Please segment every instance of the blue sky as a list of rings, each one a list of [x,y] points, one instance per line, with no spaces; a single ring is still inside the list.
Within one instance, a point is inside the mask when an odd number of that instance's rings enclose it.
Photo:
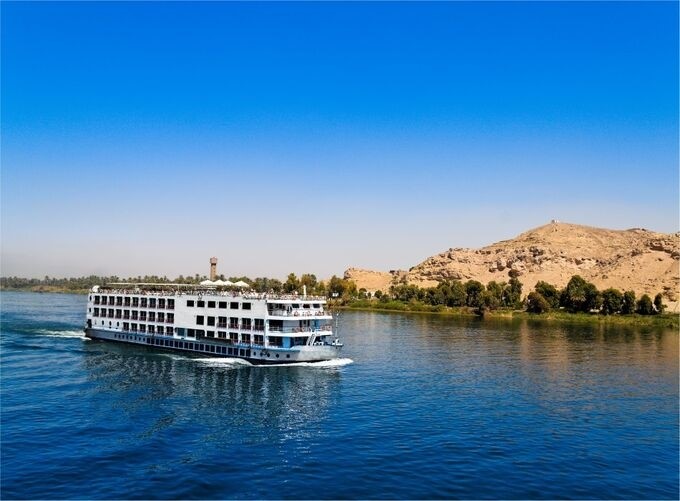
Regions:
[[[2,274],[22,276],[104,274],[205,274],[209,256],[220,257],[219,270],[227,275],[282,276],[289,272],[312,272],[323,278],[352,266],[382,269],[407,268],[448,247],[476,247],[509,237],[553,219],[612,228],[644,227],[665,232],[678,231],[678,4],[673,2],[467,3],[2,3],[2,153]]]

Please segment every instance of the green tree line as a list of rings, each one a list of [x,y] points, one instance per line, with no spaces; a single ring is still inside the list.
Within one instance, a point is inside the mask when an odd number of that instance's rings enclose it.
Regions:
[[[327,281],[321,281],[313,274],[306,273],[299,276],[291,272],[284,281],[275,278],[259,277],[252,279],[246,276],[218,277],[222,280],[243,281],[249,284],[252,290],[263,293],[301,293],[305,288],[308,294],[334,298],[346,304],[358,300],[373,299],[382,304],[396,303],[437,307],[470,307],[481,313],[487,310],[506,309],[524,309],[532,313],[544,313],[554,310],[563,310],[574,313],[596,312],[604,315],[627,314],[653,315],[663,313],[666,308],[660,293],[653,298],[644,293],[639,299],[634,291],[621,291],[612,287],[599,292],[596,286],[575,274],[562,290],[544,281],[539,282],[524,300],[522,296],[523,285],[520,281],[516,272],[511,271],[508,281],[490,281],[485,285],[475,279],[464,282],[456,280],[445,280],[432,287],[421,288],[413,284],[399,284],[391,286],[387,292],[377,291],[372,295],[364,289],[358,289],[353,281],[333,276]],[[17,277],[0,277],[0,289],[57,290],[71,292],[81,292],[89,290],[92,286],[110,283],[134,283],[197,284],[208,278],[202,275],[185,276],[181,275],[173,279],[163,276],[150,275],[122,278],[115,276],[91,276],[74,278],[57,278],[46,276],[42,279],[32,279]]]
[[[595,285],[587,281],[578,275],[573,275],[564,289],[559,290],[554,286],[542,281],[538,282],[533,291],[529,293],[526,300],[527,306],[527,311],[534,313],[544,313],[553,310],[562,309],[574,313],[583,312],[581,313],[596,312],[604,315],[623,314],[631,314],[650,315],[663,313],[666,307],[663,303],[662,293],[658,293],[653,300],[645,293],[637,300],[635,290],[624,291],[614,288],[608,288],[600,292]]]
[[[55,290],[69,292],[82,292],[90,290],[92,286],[114,283],[150,283],[173,284],[192,284],[196,285],[208,278],[204,275],[195,274],[186,276],[181,275],[173,279],[163,276],[150,275],[122,278],[115,276],[102,276],[92,275],[84,277],[58,278],[46,276],[42,279],[15,277],[0,277],[0,288],[16,290]],[[229,280],[233,282],[243,281],[250,285],[251,290],[263,293],[302,293],[305,287],[308,294],[340,298],[347,300],[357,296],[356,285],[352,281],[334,276],[326,282],[318,280],[314,274],[303,274],[298,278],[294,273],[290,273],[284,282],[275,278],[259,277],[252,279],[246,276],[238,276],[226,277],[222,274],[217,277],[222,280]]]
[[[657,294],[653,299],[645,293],[638,299],[635,292],[631,290],[623,292],[615,288],[608,288],[600,292],[596,286],[575,274],[562,290],[553,285],[540,280],[526,298],[522,299],[523,284],[519,280],[516,273],[512,272],[507,282],[491,281],[485,285],[475,280],[463,282],[457,280],[443,281],[432,287],[422,288],[412,284],[401,284],[391,286],[388,292],[376,291],[373,297],[383,303],[396,302],[415,305],[419,304],[446,307],[470,307],[482,314],[485,310],[508,309],[524,309],[531,313],[544,313],[554,310],[562,310],[573,313],[599,313],[603,315],[630,314],[650,315],[663,313],[666,307],[661,293]],[[369,297],[359,289],[359,298]]]

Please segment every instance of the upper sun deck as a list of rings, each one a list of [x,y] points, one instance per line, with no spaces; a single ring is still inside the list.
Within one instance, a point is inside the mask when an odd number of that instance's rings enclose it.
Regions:
[[[223,298],[240,298],[252,300],[262,300],[268,302],[274,301],[282,304],[305,303],[318,303],[325,304],[327,299],[323,296],[317,296],[307,295],[251,292],[218,287],[187,284],[132,283],[114,283],[101,286],[93,286],[90,293],[104,295],[173,296],[177,297],[188,296],[193,296]]]

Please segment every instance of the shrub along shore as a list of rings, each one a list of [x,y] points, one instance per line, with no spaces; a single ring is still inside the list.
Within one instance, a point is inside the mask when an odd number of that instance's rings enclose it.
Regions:
[[[637,298],[635,291],[620,291],[614,288],[599,291],[595,285],[575,274],[562,290],[545,282],[538,282],[532,291],[523,297],[523,286],[516,271],[510,270],[508,282],[492,281],[485,285],[475,280],[463,282],[457,280],[443,281],[432,287],[423,288],[404,283],[391,286],[388,291],[371,292],[357,288],[354,282],[334,276],[326,282],[320,281],[312,274],[304,274],[299,278],[291,272],[285,281],[270,278],[228,277],[232,283],[241,280],[249,284],[252,290],[259,292],[284,293],[301,293],[304,287],[308,294],[326,296],[334,307],[357,310],[414,313],[433,313],[457,316],[475,316],[491,318],[532,318],[553,321],[622,323],[646,325],[665,325],[678,329],[679,314],[666,314],[661,292],[652,299],[647,293]],[[116,276],[106,277],[92,276],[76,278],[58,278],[30,279],[15,277],[0,277],[0,289],[39,292],[88,293],[92,286],[115,282],[178,284],[198,284],[208,277],[197,275],[172,279],[155,276],[134,277],[123,279]],[[219,279],[228,279],[220,274]]]
[[[554,311],[543,313],[531,313],[524,310],[517,310],[502,308],[481,313],[477,309],[466,307],[453,307],[431,306],[416,302],[409,303],[393,302],[381,304],[377,301],[357,300],[338,306],[338,309],[352,311],[366,311],[384,313],[429,314],[457,317],[492,319],[525,319],[549,322],[583,323],[594,324],[616,324],[665,327],[672,328],[676,330],[680,329],[680,314],[666,313],[655,315],[640,315],[636,314],[624,315],[601,315],[593,313],[572,313],[564,311]]]

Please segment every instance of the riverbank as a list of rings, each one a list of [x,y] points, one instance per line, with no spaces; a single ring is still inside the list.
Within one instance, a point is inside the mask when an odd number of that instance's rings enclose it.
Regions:
[[[481,316],[486,319],[524,319],[548,323],[552,322],[625,325],[664,327],[678,330],[680,326],[680,315],[676,314],[646,315],[609,315],[578,313],[571,313],[564,311],[555,311],[538,314],[517,310],[500,309],[485,311]],[[473,308],[465,307],[453,307],[433,306],[395,302],[383,303],[374,303],[367,301],[358,301],[354,303],[336,307],[341,310],[377,312],[386,313],[429,314],[459,317],[481,317]]]
[[[75,294],[80,295],[85,295],[89,292],[90,288],[78,288],[70,289],[59,286],[39,285],[24,287],[0,287],[0,291],[22,292],[43,293]]]

